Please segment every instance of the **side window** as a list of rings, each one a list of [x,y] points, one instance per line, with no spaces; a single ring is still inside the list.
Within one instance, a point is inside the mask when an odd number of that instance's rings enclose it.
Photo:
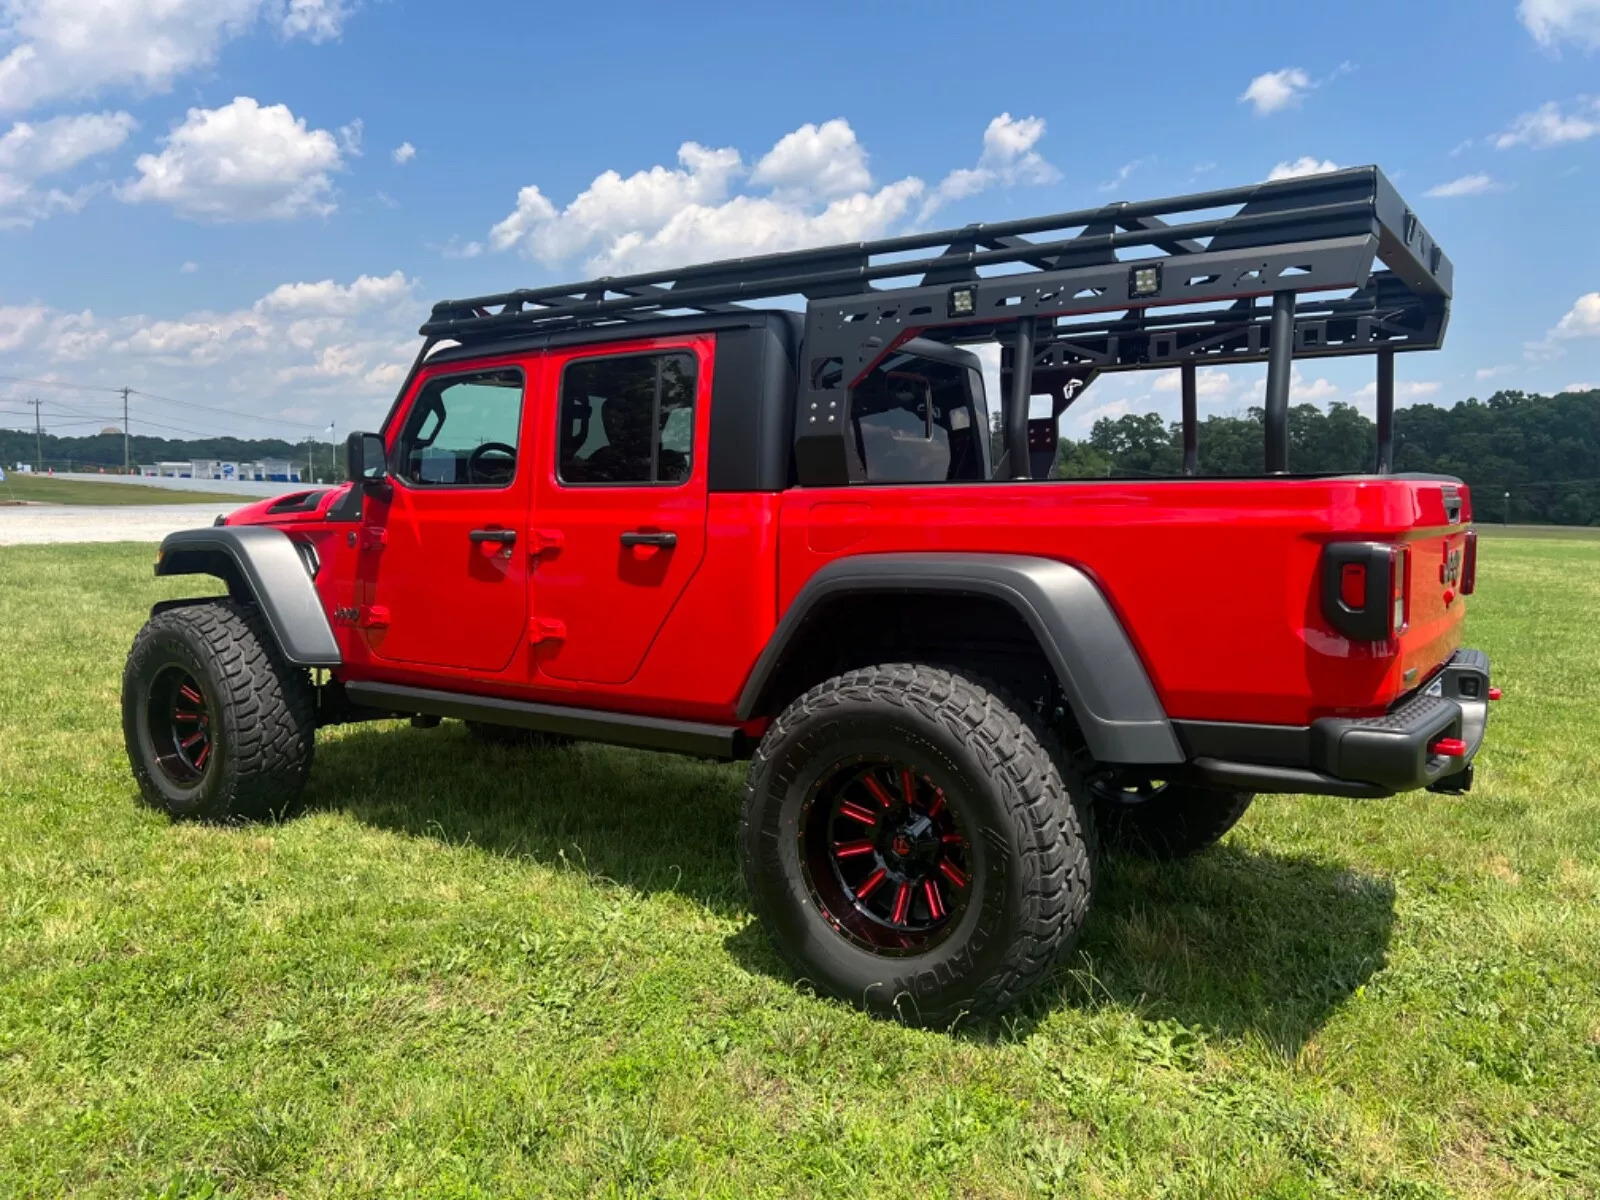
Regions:
[[[987,475],[982,439],[988,435],[980,412],[981,390],[974,391],[970,369],[908,355],[876,370],[851,391],[849,413],[855,448],[867,482],[917,482],[982,481]]]
[[[695,356],[684,351],[665,354],[616,356],[577,360],[566,365],[561,380],[557,475],[563,483],[672,484],[686,481],[691,474],[697,368]]]
[[[409,413],[397,446],[398,473],[406,483],[416,486],[474,486],[501,487],[509,485],[515,477],[523,386],[523,373],[515,368],[436,378],[425,385]]]

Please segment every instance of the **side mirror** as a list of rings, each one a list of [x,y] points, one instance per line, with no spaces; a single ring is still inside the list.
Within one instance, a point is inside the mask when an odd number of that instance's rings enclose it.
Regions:
[[[350,479],[366,485],[382,484],[388,475],[384,442],[381,436],[375,433],[352,432],[347,439],[347,474]]]

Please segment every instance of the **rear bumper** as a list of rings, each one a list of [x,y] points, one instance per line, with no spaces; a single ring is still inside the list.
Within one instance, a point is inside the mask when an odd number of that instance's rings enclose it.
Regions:
[[[1472,786],[1472,762],[1485,737],[1490,686],[1489,661],[1481,650],[1458,650],[1430,683],[1378,718],[1323,718],[1306,727],[1240,726],[1188,723],[1180,733],[1193,752],[1191,766],[1209,783],[1259,792],[1297,792],[1376,797],[1418,788],[1461,793]],[[1433,748],[1442,739],[1457,739],[1466,745],[1462,754],[1441,754]]]

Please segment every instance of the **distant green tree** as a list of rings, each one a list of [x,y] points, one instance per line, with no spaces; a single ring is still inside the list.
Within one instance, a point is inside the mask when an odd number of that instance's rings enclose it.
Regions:
[[[182,461],[194,459],[218,459],[230,461],[252,461],[267,458],[285,459],[300,463],[303,471],[311,463],[319,480],[343,479],[344,469],[341,449],[325,441],[305,440],[294,444],[281,439],[243,439],[224,437],[178,440],[133,435],[128,441],[133,467],[163,461]],[[124,447],[121,434],[62,437],[46,434],[43,438],[43,466],[57,470],[120,471],[123,463]],[[36,456],[36,442],[33,430],[0,429],[0,464],[8,467],[19,462],[33,464]]]
[[[1486,402],[1473,397],[1447,408],[1429,404],[1398,409],[1395,420],[1395,470],[1460,477],[1472,487],[1477,519],[1522,522],[1600,525],[1600,390],[1546,396],[1509,390],[1495,393]],[[1061,439],[1056,472],[1064,477],[1171,475],[1181,468],[1181,427],[1146,412],[1097,420],[1086,440]],[[1325,411],[1310,404],[1293,405],[1289,413],[1290,467],[1295,473],[1355,473],[1373,470],[1376,453],[1375,424],[1349,404],[1335,402]],[[1264,458],[1264,413],[1253,406],[1242,415],[1206,417],[1197,430],[1199,472],[1211,476],[1259,476]]]

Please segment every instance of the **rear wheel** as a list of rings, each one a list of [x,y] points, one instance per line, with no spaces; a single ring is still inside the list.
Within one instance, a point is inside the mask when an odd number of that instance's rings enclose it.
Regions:
[[[1125,782],[1106,775],[1089,780],[1098,830],[1104,845],[1160,859],[1175,859],[1190,856],[1216,843],[1242,816],[1253,799],[1251,793],[1151,780]]]
[[[296,806],[309,773],[314,747],[316,701],[308,673],[287,663],[255,607],[221,599],[172,609],[153,616],[136,638],[125,666],[122,696],[125,743],[135,778],[145,801],[175,816],[220,820],[258,819],[281,816]]]
[[[801,976],[834,995],[916,1023],[935,1025],[1000,1012],[1042,979],[1078,934],[1087,913],[1092,882],[1090,813],[1070,794],[1038,729],[1023,709],[984,685],[942,669],[894,663],[851,672],[823,682],[791,705],[770,727],[751,765],[741,825],[740,856],[756,909],[778,949]]]

